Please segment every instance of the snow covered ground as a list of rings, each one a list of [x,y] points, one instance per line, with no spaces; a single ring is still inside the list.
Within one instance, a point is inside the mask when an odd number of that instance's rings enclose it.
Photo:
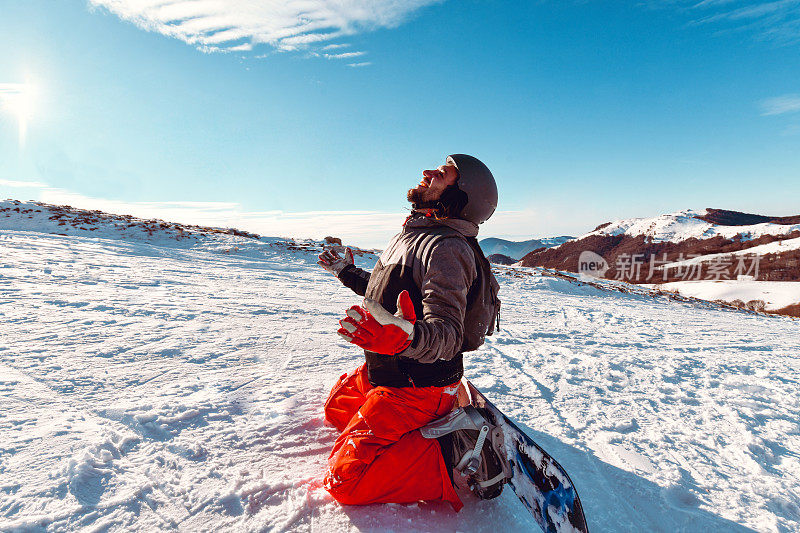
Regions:
[[[682,266],[686,266],[709,262],[724,258],[733,262],[738,261],[739,257],[744,256],[756,255],[763,256],[769,254],[777,254],[793,250],[800,249],[800,238],[795,238],[776,241],[769,243],[731,252],[709,254],[701,255],[680,261],[668,263],[658,267],[662,269],[671,269]]]
[[[537,527],[510,490],[494,501],[480,501],[464,492],[465,509],[458,515],[442,504],[341,507],[321,487],[322,472],[336,431],[323,423],[321,405],[336,377],[358,365],[363,355],[335,335],[338,317],[358,299],[317,266],[311,249],[225,235],[206,239],[140,240],[89,237],[87,232],[66,236],[4,229],[0,237],[0,530],[60,530],[401,531],[537,531]],[[577,484],[592,531],[798,531],[800,521],[800,325],[796,320],[718,309],[646,293],[624,294],[520,269],[501,270],[502,328],[484,347],[466,357],[466,375],[564,465]],[[375,257],[356,259],[366,267]]]
[[[650,285],[664,290],[675,291],[682,295],[713,301],[733,302],[737,300],[745,303],[755,300],[764,302],[764,310],[773,311],[800,303],[800,283],[794,282],[739,280],[700,280],[696,281],[671,282],[658,285]]]

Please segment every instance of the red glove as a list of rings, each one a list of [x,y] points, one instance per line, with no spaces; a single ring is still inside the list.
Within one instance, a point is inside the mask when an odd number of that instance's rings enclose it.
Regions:
[[[397,302],[397,315],[393,315],[376,301],[368,298],[364,298],[364,306],[352,306],[347,312],[347,316],[339,322],[341,327],[338,331],[339,335],[350,343],[355,344],[369,351],[386,355],[394,355],[402,351],[410,345],[414,336],[414,324],[416,320],[416,316],[413,303],[408,292],[404,290],[399,294]]]

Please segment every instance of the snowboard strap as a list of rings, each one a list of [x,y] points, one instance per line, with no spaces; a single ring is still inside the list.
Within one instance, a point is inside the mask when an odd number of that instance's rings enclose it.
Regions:
[[[484,424],[481,428],[474,448],[471,453],[466,453],[458,464],[454,468],[455,470],[460,472],[462,476],[473,474],[478,470],[481,462],[481,453],[489,428],[488,424]]]
[[[420,429],[422,436],[428,439],[434,439],[461,429],[480,431],[484,425],[488,425],[482,415],[471,404],[464,407],[455,409],[447,415],[428,424]]]
[[[491,479],[484,481],[479,482],[476,484],[482,488],[486,488],[499,482],[504,479],[505,479],[506,475],[505,471],[501,471],[498,475]]]
[[[458,430],[471,430],[480,432],[472,451],[466,452],[454,469],[464,476],[475,473],[481,465],[481,452],[490,429],[489,423],[484,418],[473,406],[469,405],[462,408],[456,409],[443,418],[434,421],[420,429],[422,436],[429,439],[438,438]]]

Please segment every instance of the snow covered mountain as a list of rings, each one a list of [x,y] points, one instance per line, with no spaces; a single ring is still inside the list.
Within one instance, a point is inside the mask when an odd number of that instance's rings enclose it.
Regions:
[[[698,282],[728,282],[733,285],[738,280],[759,282],[764,296],[751,301],[768,311],[795,315],[800,301],[800,286],[780,285],[786,282],[800,282],[800,216],[784,217],[771,217],[717,209],[706,209],[700,211],[686,210],[651,218],[628,219],[602,224],[587,234],[550,249],[534,251],[523,258],[521,264],[527,266],[539,266],[575,272],[582,271],[581,258],[586,251],[596,253],[606,263],[601,276],[610,279],[617,279],[638,283],[669,283],[670,288],[694,296],[712,294],[737,302],[736,291],[699,290]],[[776,288],[789,289],[791,294],[798,296],[787,306],[778,305],[786,298],[772,298]],[[752,289],[744,292],[752,295]]]
[[[541,248],[548,248],[556,246],[574,238],[569,236],[560,236],[538,239],[532,239],[527,241],[517,242],[496,238],[488,238],[480,240],[479,243],[486,256],[497,254],[504,255],[518,260],[534,250]]]
[[[766,236],[778,236],[783,238],[795,232],[800,232],[800,215],[791,217],[771,217],[710,208],[697,211],[689,209],[650,218],[633,218],[600,225],[594,230],[578,238],[580,240],[595,236],[616,236],[643,237],[654,242],[670,242],[677,243],[692,239],[700,240],[721,237],[728,239],[739,238],[743,241],[751,241]]]
[[[322,473],[336,433],[322,419],[322,405],[335,378],[362,362],[362,353],[336,336],[337,320],[358,298],[315,264],[322,243],[201,231],[180,240],[181,230],[150,223],[122,230],[111,214],[92,223],[76,211],[60,226],[47,206],[15,203],[0,233],[0,531],[70,530],[359,531],[536,531],[537,526],[509,490],[493,501],[480,501],[461,490],[466,509],[457,514],[439,504],[340,506],[321,488]],[[466,375],[563,465],[577,485],[592,531],[784,532],[800,529],[800,399],[797,394],[800,372],[798,322],[792,318],[742,311],[641,286],[606,280],[583,280],[576,275],[540,268],[498,267],[503,305],[501,328],[481,349],[465,356]],[[376,257],[365,251],[356,261],[369,269]]]

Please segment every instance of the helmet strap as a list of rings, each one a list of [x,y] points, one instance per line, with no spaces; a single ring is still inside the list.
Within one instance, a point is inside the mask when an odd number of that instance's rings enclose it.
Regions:
[[[412,213],[419,214],[428,217],[442,218],[442,212],[445,208],[439,200],[433,201],[412,203]]]

